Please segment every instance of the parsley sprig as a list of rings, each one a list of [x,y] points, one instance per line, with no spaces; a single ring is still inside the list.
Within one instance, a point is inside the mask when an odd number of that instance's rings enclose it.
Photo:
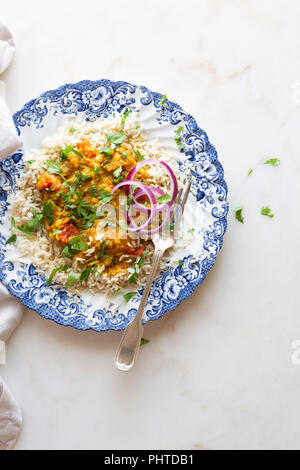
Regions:
[[[175,131],[175,135],[174,139],[176,143],[179,150],[180,151],[182,151],[184,148],[184,146],[181,140],[180,134],[184,128],[185,127],[181,126]]]
[[[149,253],[147,250],[141,257],[139,261],[131,266],[131,267],[134,271],[130,277],[128,279],[130,283],[137,284],[137,280],[138,276],[137,267],[140,268],[143,266],[145,258]]]
[[[82,240],[82,235],[78,235],[78,236],[73,237],[64,248],[61,253],[62,256],[66,258],[70,258],[77,254],[79,252],[84,252],[88,250],[88,244]]]

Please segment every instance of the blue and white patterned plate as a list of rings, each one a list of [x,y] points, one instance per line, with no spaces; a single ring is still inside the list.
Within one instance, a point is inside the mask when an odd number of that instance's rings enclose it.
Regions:
[[[37,271],[30,262],[22,262],[16,255],[12,261],[12,245],[5,247],[5,241],[10,234],[8,218],[6,216],[8,195],[14,191],[15,182],[23,167],[23,154],[31,149],[39,147],[45,136],[53,134],[59,125],[74,115],[82,116],[89,121],[107,117],[126,108],[139,112],[142,127],[150,139],[157,138],[165,149],[178,155],[180,170],[184,173],[189,172],[193,179],[192,192],[185,213],[185,227],[196,229],[189,244],[180,248],[177,255],[184,262],[179,264],[177,259],[155,280],[144,315],[144,322],[161,317],[164,313],[177,307],[181,301],[191,295],[196,287],[205,279],[207,273],[215,263],[216,256],[221,248],[226,226],[226,218],[228,210],[227,191],[222,165],[219,163],[216,150],[211,144],[205,132],[199,128],[193,117],[183,111],[179,105],[168,100],[161,106],[162,94],[153,92],[142,86],[138,86],[123,82],[101,81],[83,81],[76,84],[68,84],[52,91],[48,91],[30,102],[14,115],[14,122],[23,144],[22,150],[0,162],[0,279],[14,296],[20,299],[26,307],[36,310],[42,317],[53,320],[62,325],[84,330],[91,329],[98,331],[115,330],[123,330],[135,314],[142,294],[142,289],[128,304],[122,303],[118,308],[118,300],[114,298],[111,304],[101,294],[93,296],[87,293],[80,296],[72,296],[59,285],[45,286],[46,277]],[[185,151],[179,151],[174,140],[175,132],[182,125],[184,129],[181,136]]]

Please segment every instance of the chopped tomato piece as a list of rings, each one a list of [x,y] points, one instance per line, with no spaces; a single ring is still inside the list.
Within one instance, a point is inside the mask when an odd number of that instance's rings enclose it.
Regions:
[[[84,140],[84,141],[78,143],[77,146],[78,150],[86,157],[88,158],[92,158],[98,155],[99,153],[99,152],[96,148],[92,147],[90,142],[88,140]]]
[[[138,256],[142,256],[144,252],[144,246],[140,245],[142,246],[136,248],[128,246],[125,249],[126,254]]]
[[[71,223],[70,223],[62,229],[58,236],[59,241],[60,241],[65,244],[66,244],[74,237],[78,235],[79,235],[79,233],[75,226]]]
[[[57,191],[60,189],[61,185],[59,178],[54,175],[49,174],[46,170],[41,176],[37,183],[37,186],[36,186],[38,190],[48,189],[49,188],[53,191]]]

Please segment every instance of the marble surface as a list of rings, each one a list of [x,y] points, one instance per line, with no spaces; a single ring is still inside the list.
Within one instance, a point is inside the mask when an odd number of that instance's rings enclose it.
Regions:
[[[34,312],[28,311],[23,322],[7,345],[7,363],[0,371],[24,411],[24,425],[17,449],[169,449],[300,449],[299,403],[300,367],[291,363],[292,342],[300,338],[299,243],[299,171],[300,69],[299,0],[267,0],[127,1],[108,2],[87,0],[83,3],[76,0],[53,1],[46,6],[37,0],[12,1],[1,4],[1,17],[14,31],[18,55],[9,70],[1,77],[6,83],[8,104],[13,112],[41,92],[67,82],[99,78],[122,79],[164,92],[197,118],[217,148],[226,173],[231,207],[228,230],[222,252],[204,284],[176,310],[147,325],[144,336],[152,341],[143,347],[136,368],[128,374],[114,370],[113,357],[120,337],[119,333],[84,333],[61,327],[38,317]],[[245,225],[235,222],[232,210],[238,204],[244,204]],[[260,215],[261,205],[270,205],[275,215],[273,220]],[[264,166],[263,162],[270,157],[281,158],[281,166],[277,168]],[[254,168],[253,175],[247,177],[248,168]]]

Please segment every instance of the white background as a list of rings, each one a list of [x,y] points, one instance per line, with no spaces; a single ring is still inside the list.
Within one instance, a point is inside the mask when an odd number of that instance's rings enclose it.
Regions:
[[[291,364],[291,342],[300,338],[299,285],[299,146],[300,94],[293,90],[300,78],[300,2],[296,0],[171,0],[129,0],[101,1],[53,0],[49,2],[10,0],[1,4],[0,16],[14,31],[18,55],[8,72],[1,77],[7,84],[7,101],[13,113],[27,101],[66,82],[105,78],[143,84],[181,104],[186,111],[194,115],[217,149],[225,170],[231,207],[228,231],[215,267],[194,295],[160,320],[147,325],[144,336],[152,341],[143,347],[136,368],[128,374],[114,370],[113,357],[120,338],[120,333],[85,333],[58,326],[29,311],[8,344],[6,366],[1,368],[1,373],[20,404],[24,414],[24,425],[17,449],[202,449],[278,449],[299,448],[300,414],[300,367]],[[245,225],[234,220],[233,208],[243,203]],[[275,215],[274,220],[260,215],[261,205],[270,205]],[[271,157],[282,159],[279,168],[264,166],[262,162]],[[248,168],[254,168],[253,175],[247,177]]]

